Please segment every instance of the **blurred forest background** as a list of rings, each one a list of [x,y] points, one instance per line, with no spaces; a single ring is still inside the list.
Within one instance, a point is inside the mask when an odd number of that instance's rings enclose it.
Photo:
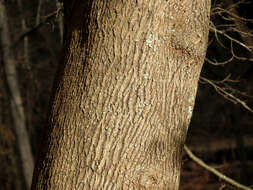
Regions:
[[[42,0],[33,1],[15,0],[0,0],[0,90],[0,190],[19,190],[27,189],[39,144],[47,114],[50,96],[57,66],[60,62],[63,35],[62,4],[56,1]],[[253,185],[253,74],[253,0],[213,0],[210,26],[209,43],[206,59],[202,70],[194,112],[186,144],[194,153],[206,163],[224,174],[245,185]],[[237,189],[230,185],[200,166],[184,153],[183,160],[180,190],[194,190]]]

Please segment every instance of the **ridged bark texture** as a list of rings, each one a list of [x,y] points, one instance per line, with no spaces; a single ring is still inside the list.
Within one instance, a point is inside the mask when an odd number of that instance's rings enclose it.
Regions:
[[[210,0],[135,0],[110,0],[76,0],[71,2],[65,1],[65,51],[53,102],[46,133],[34,176],[32,189],[63,190],[67,189],[84,190],[124,190],[157,189],[178,190],[181,162],[181,153],[193,109],[199,76],[207,46],[210,4]]]

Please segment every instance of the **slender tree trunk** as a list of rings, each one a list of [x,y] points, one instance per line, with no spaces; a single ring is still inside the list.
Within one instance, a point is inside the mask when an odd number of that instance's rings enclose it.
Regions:
[[[58,22],[59,32],[61,46],[63,43],[63,37],[64,27],[63,16],[64,15],[60,14],[58,16]],[[62,7],[62,2],[60,2],[57,0],[56,0],[56,4],[57,10],[60,10]]]
[[[23,46],[24,50],[23,49],[24,53],[24,63],[27,68],[28,69],[30,70],[29,53],[29,45],[28,36],[25,36],[23,40],[24,40]],[[24,8],[23,4],[21,0],[17,0],[18,7],[21,14],[21,24],[22,33],[25,33],[27,30],[26,21],[23,16],[24,14],[21,13],[24,13]]]
[[[42,4],[41,0],[38,0],[38,5],[36,17],[36,26],[38,26],[40,22],[40,18],[41,4]]]
[[[33,75],[33,73],[31,69],[30,57],[29,52],[29,37],[28,35],[24,37],[23,42],[23,64],[22,64],[28,72],[27,75],[27,82],[30,87],[32,87],[32,83],[33,85],[36,81]],[[26,9],[24,7],[22,0],[17,0],[17,2],[20,14],[21,26],[21,28],[23,35],[26,31],[27,33],[27,27],[25,17],[26,17],[25,13]],[[29,130],[32,126],[32,122],[33,114],[31,101],[27,101],[26,112],[26,119],[27,127]],[[31,88],[27,88],[26,95],[27,95],[26,98],[31,99]]]
[[[193,108],[199,76],[207,47],[210,0],[174,0],[162,1],[158,0],[142,1],[127,0],[123,1],[114,0],[110,1],[93,0],[64,1],[65,11],[65,55],[64,60],[60,65],[59,75],[45,136],[42,142],[42,148],[34,175],[32,189],[62,190],[67,189],[83,190],[94,189],[161,189],[178,190],[181,164],[181,154]]]
[[[34,167],[33,157],[29,140],[29,136],[27,132],[25,121],[24,108],[23,108],[21,96],[19,88],[18,82],[15,65],[15,61],[13,53],[10,48],[11,43],[9,33],[6,10],[4,5],[2,1],[0,1],[0,16],[1,36],[0,34],[2,44],[4,65],[7,82],[10,92],[11,111],[13,119],[13,123],[17,138],[18,144],[18,148],[20,153],[20,157],[22,164],[23,172],[25,180],[26,185],[28,189],[30,188],[32,179],[32,175]]]

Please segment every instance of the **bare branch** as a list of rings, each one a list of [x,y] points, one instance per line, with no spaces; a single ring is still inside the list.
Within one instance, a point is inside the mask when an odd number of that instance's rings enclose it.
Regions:
[[[224,97],[229,100],[236,104],[237,103],[241,104],[242,106],[253,114],[253,111],[246,103],[225,90],[221,87],[215,84],[216,83],[206,78],[202,77],[200,77],[200,81],[201,80],[209,84],[214,87],[217,92]]]
[[[233,17],[227,18],[225,19],[229,20],[234,20],[234,18],[244,21],[253,22],[253,19],[247,19],[239,16],[235,14],[228,10],[224,9],[220,7],[216,7],[215,10],[217,10],[217,12],[220,16],[222,13],[226,13],[231,16]]]
[[[233,42],[231,40],[231,52],[233,56],[234,57],[239,60],[248,61],[249,61],[253,62],[253,59],[252,58],[240,57],[236,55],[235,55],[233,46]]]
[[[219,30],[215,27],[213,23],[211,23],[210,28],[211,31],[215,32],[215,35],[217,35],[217,33],[221,34],[229,39],[234,42],[238,44],[246,49],[250,52],[252,53],[252,47],[248,46],[232,37],[228,35],[223,31]]]
[[[240,189],[247,190],[253,190],[252,188],[246,186],[241,184],[230,178],[226,176],[217,170],[203,162],[203,161],[194,155],[189,148],[185,145],[184,144],[184,149],[187,154],[191,159],[204,168],[220,178],[221,179],[230,184]]]
[[[57,10],[50,14],[41,18],[42,21],[37,25],[25,32],[26,33],[21,34],[21,35],[16,42],[14,42],[12,46],[14,47],[19,43],[27,36],[31,34],[36,31],[46,23],[54,19],[58,16],[59,12],[63,10],[61,9],[57,9]]]
[[[216,60],[212,61],[206,57],[205,60],[206,61],[211,64],[217,66],[221,66],[222,64],[222,66],[230,62],[234,59],[233,55],[231,58],[223,62],[217,62]]]
[[[244,36],[246,36],[253,37],[252,31],[250,32],[245,32],[241,30],[237,29],[239,28],[234,27],[230,27],[230,30],[234,31]]]

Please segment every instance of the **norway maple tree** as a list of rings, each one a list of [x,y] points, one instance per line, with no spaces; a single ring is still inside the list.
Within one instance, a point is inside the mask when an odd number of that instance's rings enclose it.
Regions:
[[[207,46],[210,8],[211,0],[110,0],[64,0],[64,20],[65,24],[64,45],[64,55],[60,65],[49,116],[33,179],[32,190],[39,190],[45,189],[49,190],[128,189],[160,189],[177,190],[179,184],[182,148],[185,140],[194,104],[198,81]]]

